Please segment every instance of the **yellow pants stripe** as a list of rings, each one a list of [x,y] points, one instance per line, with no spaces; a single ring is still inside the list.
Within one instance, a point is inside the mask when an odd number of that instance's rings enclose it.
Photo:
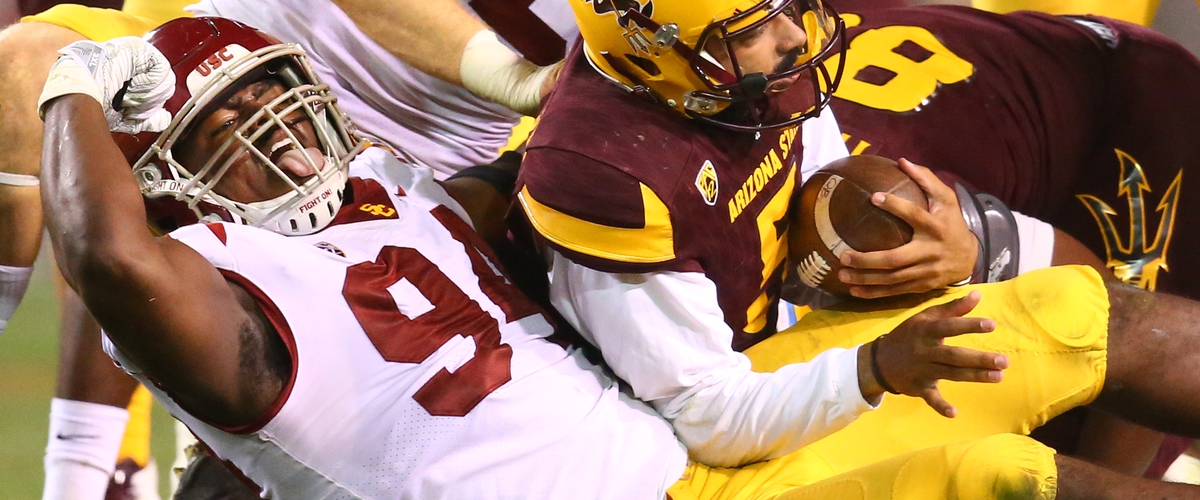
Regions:
[[[150,456],[151,416],[153,397],[145,387],[139,385],[127,408],[130,416],[121,445],[118,457],[118,462],[127,458],[131,459],[140,466],[144,467],[148,463]]]

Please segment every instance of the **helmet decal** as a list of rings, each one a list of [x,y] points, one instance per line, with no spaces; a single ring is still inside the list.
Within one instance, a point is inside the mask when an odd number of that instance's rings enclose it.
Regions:
[[[602,14],[615,13],[623,26],[627,25],[626,17],[625,13],[631,10],[635,10],[647,17],[652,17],[654,9],[654,0],[646,0],[644,4],[639,0],[586,0],[592,4],[596,14]]]
[[[201,62],[189,75],[186,80],[187,89],[194,95],[198,94],[212,79],[216,77],[223,65],[229,61],[249,55],[250,51],[238,44],[231,44],[222,48]]]
[[[652,17],[654,10],[654,0],[646,0],[644,4],[638,0],[584,0],[591,3],[596,15],[612,14],[617,23],[625,33],[624,37],[635,53],[649,54],[650,50],[652,33],[630,17],[630,11],[637,12],[646,19]]]

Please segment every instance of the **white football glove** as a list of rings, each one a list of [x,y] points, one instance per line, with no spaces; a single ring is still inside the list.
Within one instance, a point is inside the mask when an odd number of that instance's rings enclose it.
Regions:
[[[173,117],[162,107],[174,92],[176,79],[169,62],[159,50],[139,37],[122,37],[99,43],[91,41],[78,41],[59,50],[61,56],[51,69],[38,103],[39,114],[44,117],[44,106],[49,100],[68,94],[86,94],[97,100],[101,105],[111,131],[135,134],[148,131],[159,132],[166,129]]]

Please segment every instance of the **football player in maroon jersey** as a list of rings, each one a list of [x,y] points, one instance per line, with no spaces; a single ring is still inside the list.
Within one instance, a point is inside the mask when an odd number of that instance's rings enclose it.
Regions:
[[[529,245],[541,252],[549,266],[551,300],[584,335],[597,344],[617,373],[672,421],[695,457],[723,464],[770,457],[794,436],[774,433],[760,398],[772,401],[770,418],[778,418],[789,397],[809,404],[814,393],[780,386],[727,347],[746,350],[756,367],[789,368],[779,354],[774,364],[760,361],[783,349],[781,336],[829,346],[796,329],[771,338],[782,259],[783,218],[797,174],[834,151],[845,153],[841,135],[820,112],[839,79],[861,78],[857,71],[842,74],[838,22],[816,2],[701,2],[641,1],[617,13],[588,2],[574,3],[586,45],[571,55],[528,148],[518,188],[518,222],[529,225]],[[869,433],[872,439],[853,440],[839,433],[816,444],[826,460],[839,449],[851,454],[895,440],[910,440],[923,433],[945,434],[948,423],[930,422],[925,430],[875,421],[893,431]],[[887,348],[890,336],[880,342],[831,310],[803,321],[842,324],[838,346],[871,345],[857,350],[859,365],[869,363],[869,350]],[[1129,290],[1113,285],[1110,308],[1114,322],[1127,313],[1119,295]],[[909,168],[928,193],[949,190],[918,168]],[[813,360],[833,373],[842,354],[826,351]],[[1045,394],[1045,383],[1056,376],[1027,378],[1030,394]],[[926,391],[927,401],[944,414],[954,414],[940,397]],[[965,403],[989,409],[998,400],[973,387],[983,399]],[[962,238],[966,228],[948,225],[948,242]],[[952,212],[960,217],[954,196],[938,196]],[[1037,280],[1066,270],[1051,270],[1016,280]],[[1005,335],[995,332],[970,345],[980,346]],[[1027,290],[1014,296],[1018,301],[1044,295]],[[1060,457],[1063,469],[1087,466]],[[1053,278],[1038,287],[1070,286]],[[1069,305],[1050,315],[1079,313]],[[1110,343],[1110,362],[1123,356]],[[979,315],[1004,314],[1004,306]],[[1038,362],[1028,359],[1012,366],[1031,366]],[[1096,273],[1074,268],[1100,281]]]

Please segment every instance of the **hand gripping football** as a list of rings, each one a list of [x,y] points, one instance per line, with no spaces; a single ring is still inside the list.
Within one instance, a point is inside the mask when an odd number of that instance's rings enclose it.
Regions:
[[[911,201],[923,209],[928,210],[928,204],[923,190],[901,170],[895,161],[881,157],[864,155],[848,157],[832,162],[816,173],[802,186],[791,208],[789,238],[789,256],[794,266],[793,270],[806,285],[843,297],[850,297],[848,286],[838,279],[838,271],[843,267],[838,258],[847,250],[870,252],[892,249],[909,242],[913,234],[913,228],[901,219],[873,205],[869,199],[875,192],[886,192]]]

